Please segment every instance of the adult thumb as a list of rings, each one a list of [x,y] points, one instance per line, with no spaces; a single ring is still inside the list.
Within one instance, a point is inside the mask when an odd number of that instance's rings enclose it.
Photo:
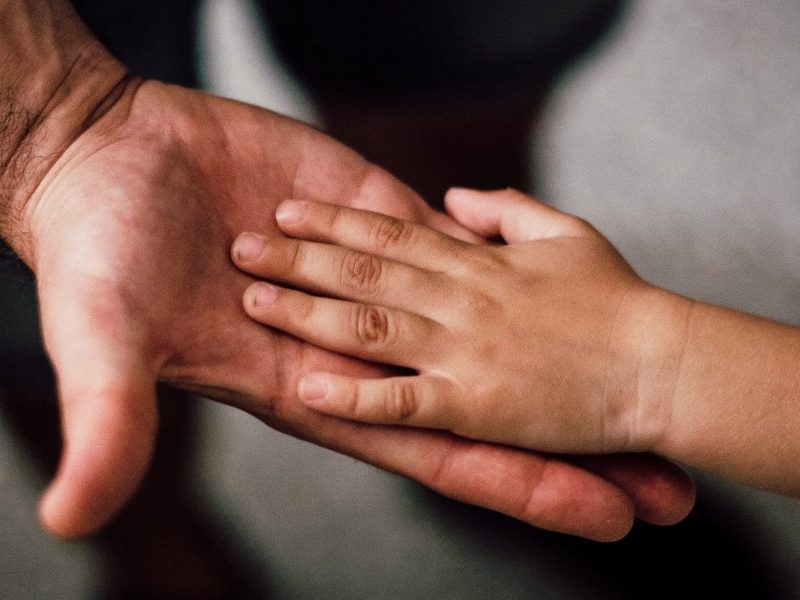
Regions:
[[[93,532],[110,520],[134,492],[146,472],[154,447],[157,425],[157,411],[155,395],[155,371],[148,363],[142,328],[136,326],[127,307],[119,296],[86,282],[71,281],[62,285],[40,281],[40,303],[45,344],[56,372],[61,410],[64,447],[56,477],[43,497],[39,507],[40,519],[45,528],[55,535],[72,539]]]

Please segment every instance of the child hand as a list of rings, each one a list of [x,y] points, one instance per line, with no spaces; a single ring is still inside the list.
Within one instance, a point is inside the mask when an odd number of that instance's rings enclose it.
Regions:
[[[252,318],[333,351],[413,369],[418,374],[381,379],[357,379],[319,372],[300,380],[298,396],[314,410],[358,421],[444,429],[462,436],[553,452],[585,453],[647,451],[656,444],[669,419],[671,397],[679,370],[683,325],[690,311],[689,301],[653,288],[638,278],[612,246],[590,225],[512,190],[489,192],[454,189],[446,197],[448,212],[465,227],[484,237],[501,236],[507,244],[479,246],[456,240],[425,227],[374,213],[309,201],[285,201],[275,215],[282,231],[293,239],[243,234],[234,245],[233,258],[240,269],[292,287],[256,282],[245,293],[244,308]]]

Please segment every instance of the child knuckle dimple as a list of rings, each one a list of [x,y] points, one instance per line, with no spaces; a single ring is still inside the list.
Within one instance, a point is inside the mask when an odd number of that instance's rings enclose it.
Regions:
[[[356,337],[359,342],[366,345],[379,347],[388,345],[391,337],[391,325],[389,316],[386,310],[373,306],[357,305],[355,312],[354,325],[353,325]]]
[[[484,251],[480,253],[480,261],[478,266],[483,272],[490,273],[495,273],[502,272],[507,266],[506,261],[502,255],[492,249],[484,249]]]
[[[489,364],[497,361],[500,349],[498,343],[493,340],[487,340],[475,345],[475,351],[479,361]]]
[[[405,247],[410,241],[412,233],[412,229],[409,224],[402,220],[386,217],[377,219],[372,226],[370,238],[374,247],[381,250]]]
[[[360,293],[369,294],[378,290],[382,279],[383,264],[377,257],[353,251],[348,251],[342,262],[341,282],[345,289],[355,290]]]
[[[407,421],[417,410],[417,397],[414,389],[408,382],[400,381],[394,381],[388,387],[385,397],[385,411],[386,415],[390,421],[397,422]]]
[[[455,243],[447,245],[447,253],[444,257],[455,264],[461,264],[467,262],[469,259],[469,255],[474,252],[475,248],[472,244],[462,243],[460,241],[456,241]]]
[[[498,272],[502,271],[506,265],[504,259],[490,248],[481,247],[477,248],[472,247],[463,252],[459,259],[461,266],[458,273],[462,277],[472,277],[479,276],[484,278]]]
[[[499,307],[497,302],[489,293],[482,289],[471,289],[465,296],[466,307],[468,311],[472,316],[474,320],[482,320],[496,313]]]

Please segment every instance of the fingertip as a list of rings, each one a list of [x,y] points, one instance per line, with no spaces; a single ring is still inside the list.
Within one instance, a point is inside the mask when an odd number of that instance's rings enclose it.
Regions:
[[[487,200],[486,195],[490,193],[466,188],[453,188],[449,189],[445,195],[444,202],[445,210],[455,221],[475,234],[486,237],[496,235],[499,231],[499,226],[496,219],[493,219],[487,211]]]
[[[695,504],[696,492],[694,482],[687,472],[677,465],[664,463],[660,468],[649,471],[644,469],[628,480],[629,492],[634,500],[636,509],[636,516],[643,521],[657,526],[670,526],[678,523],[688,516]]]
[[[461,187],[450,187],[446,192],[444,198],[444,205],[447,212],[452,215],[453,206],[472,200],[477,200],[483,192],[469,188]]]
[[[242,232],[234,241],[231,248],[231,256],[235,263],[242,264],[252,262],[257,259],[262,253],[266,244],[264,237],[258,234],[250,232]]]
[[[62,401],[64,405],[64,449],[56,477],[44,494],[38,506],[39,519],[44,529],[53,535],[67,539],[75,539],[95,532],[114,517],[134,493],[146,473],[155,445],[157,418],[154,392],[148,379],[141,382],[133,381],[99,390],[87,388],[85,393],[77,392],[77,385],[66,395],[62,385]]]
[[[622,454],[606,457],[573,457],[574,461],[620,487],[632,500],[637,518],[651,524],[663,526],[676,524],[685,518],[691,511],[695,502],[696,493],[694,483],[690,475],[678,465],[654,455],[648,454]]]
[[[637,508],[637,516],[643,520],[654,525],[663,526],[671,526],[683,521],[691,512],[694,507],[696,499],[696,488],[693,480],[688,473],[676,465],[674,471],[662,480],[653,482],[647,494],[649,501]]]
[[[118,456],[93,456],[84,449],[77,452],[67,450],[55,479],[43,495],[38,505],[38,514],[41,525],[50,534],[63,539],[74,540],[94,533],[114,518],[135,491],[146,471],[152,450],[152,444],[147,444],[125,453],[124,461]]]
[[[43,529],[51,535],[64,539],[75,539],[88,532],[88,528],[83,524],[74,522],[68,511],[63,508],[62,494],[59,489],[58,481],[53,481],[40,499],[37,510],[39,521]]]
[[[629,535],[635,523],[635,511],[632,504],[628,503],[625,507],[620,509],[620,513],[612,517],[608,518],[604,526],[599,528],[596,534],[587,538],[600,543],[612,543],[621,541]]]
[[[480,190],[471,188],[459,187],[450,187],[445,194],[444,203],[447,208],[449,204],[478,203],[482,204],[488,201],[493,201],[504,200],[508,202],[525,202],[533,199],[523,192],[515,188],[510,187],[487,190]]]
[[[245,291],[243,297],[243,304],[245,309],[248,314],[259,314],[267,307],[273,304],[277,298],[278,292],[277,286],[262,281],[251,284]]]
[[[557,498],[559,493],[567,496],[562,507],[562,511],[554,512],[552,516],[560,526],[562,531],[598,542],[609,543],[618,541],[626,537],[633,528],[636,518],[635,502],[624,489],[612,482],[582,469],[577,469],[572,464],[559,469],[560,478],[555,476],[556,470],[550,470],[552,492]],[[574,517],[567,523],[562,522],[565,511]]]
[[[308,206],[308,202],[292,199],[286,199],[280,203],[276,210],[275,216],[277,224],[281,227],[291,227],[301,222],[307,212]]]
[[[76,495],[68,489],[68,485],[56,479],[42,496],[38,506],[38,518],[43,529],[50,535],[66,540],[76,540],[96,532],[111,519],[118,509],[113,511],[105,510],[98,511],[98,506],[93,503],[92,510],[88,511],[77,503],[72,496]]]
[[[311,374],[302,377],[298,383],[298,396],[302,402],[313,407],[324,408],[323,401],[328,397],[330,389],[328,381],[321,374]]]

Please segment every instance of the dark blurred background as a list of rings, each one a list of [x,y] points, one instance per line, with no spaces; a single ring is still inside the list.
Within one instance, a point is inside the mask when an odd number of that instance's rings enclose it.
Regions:
[[[519,186],[595,223],[646,279],[677,292],[800,325],[800,132],[800,4],[792,0],[734,2],[694,1],[447,2],[351,3],[225,0],[159,2],[82,0],[76,4],[102,38],[138,72],[254,102],[319,125],[407,180],[435,206],[447,185]],[[139,496],[114,525],[91,541],[69,544],[47,538],[35,524],[35,501],[55,464],[59,442],[51,379],[37,336],[35,303],[30,276],[8,252],[0,263],[0,593],[2,598],[498,598],[633,598],[708,593],[777,598],[800,597],[800,502],[700,475],[698,507],[685,523],[668,529],[639,525],[625,542],[602,545],[542,532],[491,513],[445,500],[406,481],[268,430],[249,416],[209,402],[163,392],[164,427],[154,470]]]

